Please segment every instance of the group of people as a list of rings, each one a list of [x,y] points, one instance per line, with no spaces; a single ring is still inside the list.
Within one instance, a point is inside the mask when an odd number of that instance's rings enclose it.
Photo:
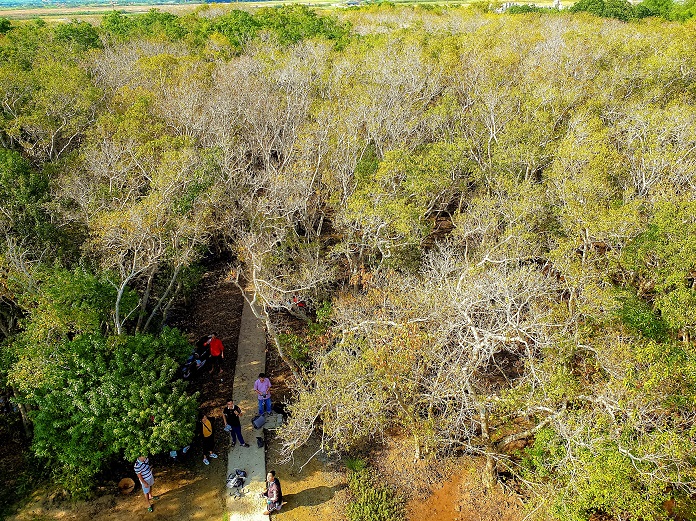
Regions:
[[[203,462],[206,466],[210,464],[209,458],[217,459],[218,457],[214,450],[215,443],[213,421],[203,412],[199,419],[199,425],[202,442],[203,456]],[[218,376],[222,374],[221,360],[224,359],[224,346],[221,340],[218,338],[216,333],[212,333],[203,345],[209,350],[210,356],[210,368],[209,373],[212,374],[217,370]]]
[[[224,424],[224,431],[230,434],[232,448],[238,442],[243,447],[251,446],[243,439],[240,417],[244,414],[231,398],[222,409],[222,416]],[[159,496],[153,495],[154,475],[147,456],[139,456],[134,465],[135,472],[141,484],[144,496],[148,504],[148,511],[152,513],[154,501],[158,500]],[[206,466],[210,464],[209,458],[217,459],[218,455],[214,451],[215,440],[213,420],[202,412],[198,423],[202,440],[203,462]],[[259,415],[269,416],[272,411],[272,406],[270,394],[271,384],[270,379],[264,373],[260,373],[254,384],[254,391],[257,395]],[[266,490],[263,494],[267,501],[267,509],[263,514],[268,515],[272,512],[279,510],[282,505],[282,494],[279,481],[275,476],[275,471],[270,471],[267,476]],[[210,352],[210,374],[217,370],[218,376],[222,374],[221,360],[224,359],[224,345],[214,332],[205,343]]]
[[[231,440],[231,446],[234,447],[238,441],[241,447],[249,447],[249,444],[243,438],[240,418],[243,412],[233,399],[229,399],[222,411],[222,417],[224,424],[224,431],[229,433]],[[272,406],[270,395],[271,384],[270,379],[266,377],[265,373],[259,373],[258,379],[255,381],[254,390],[257,394],[259,415],[267,415],[271,414]],[[213,458],[217,457],[212,451],[212,429],[208,434],[208,429],[203,424],[203,432],[204,440],[207,435],[211,440],[208,444],[204,441],[204,462],[207,466],[208,462],[205,451]]]

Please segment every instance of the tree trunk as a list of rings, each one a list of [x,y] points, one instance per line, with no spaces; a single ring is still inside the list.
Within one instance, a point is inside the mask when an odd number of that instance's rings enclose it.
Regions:
[[[114,322],[116,330],[117,335],[122,335],[122,325],[120,315],[120,309],[122,297],[127,283],[128,279],[118,287],[114,313]]]
[[[172,277],[168,286],[165,292],[159,300],[145,323],[144,330],[148,329],[152,320],[161,307],[164,300],[168,298],[174,284],[177,281],[179,272],[180,272],[180,267],[177,267],[174,271]],[[171,300],[163,314],[164,316],[171,305]],[[174,294],[178,293],[178,288],[181,286],[178,286]]]
[[[32,425],[30,420],[28,416],[28,412],[26,406],[18,401],[16,401],[21,417],[24,431],[27,439],[31,439],[32,433],[31,425]],[[16,391],[12,388],[13,395],[16,400],[17,396]]]
[[[149,276],[147,282],[146,288],[143,295],[140,306],[140,311],[135,331],[137,333],[141,332],[142,323],[145,317],[150,294],[154,277],[156,272],[154,270]]]
[[[263,318],[265,322],[267,331],[271,337],[275,345],[282,360],[287,364],[296,380],[300,384],[304,383],[297,365],[292,359],[288,357],[284,351],[278,338],[277,332],[269,317],[268,313],[264,311]]]
[[[163,327],[166,323],[166,319],[167,321],[169,311],[174,302],[176,297],[181,289],[182,285],[181,281],[179,281],[176,288],[173,293],[171,297],[166,305],[163,309],[162,314],[162,319],[161,323]]]
[[[415,463],[420,460],[421,456],[421,449],[420,440],[417,434],[414,433],[414,444],[415,448],[414,457],[414,463]]]
[[[486,463],[484,471],[482,478],[483,483],[487,490],[491,490],[497,481],[496,472],[496,465],[494,456],[489,453],[486,456]]]
[[[480,406],[479,410],[481,425],[482,437],[486,450],[486,463],[482,479],[483,483],[489,491],[494,486],[497,480],[496,473],[496,464],[494,456],[494,448],[491,442],[488,421],[488,412],[485,406]]]

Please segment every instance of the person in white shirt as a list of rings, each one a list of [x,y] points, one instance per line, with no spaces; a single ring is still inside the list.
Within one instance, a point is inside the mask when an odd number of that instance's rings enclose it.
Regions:
[[[160,496],[154,496],[152,493],[152,488],[154,484],[154,475],[147,456],[139,456],[134,465],[135,472],[142,486],[143,492],[148,505],[148,512],[153,512],[153,500],[158,500]]]

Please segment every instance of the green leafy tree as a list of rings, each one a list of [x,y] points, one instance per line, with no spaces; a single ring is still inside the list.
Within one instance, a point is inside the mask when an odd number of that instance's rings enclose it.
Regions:
[[[694,235],[696,231],[696,205],[688,200],[687,201],[661,202],[656,205],[654,215],[646,231],[629,244],[622,253],[622,264],[637,290],[639,296],[649,301],[667,326],[674,331],[679,331],[683,339],[687,342],[693,337],[696,324],[696,264],[692,255],[693,250],[696,246]]]
[[[70,46],[73,51],[83,53],[91,49],[97,49],[103,47],[97,29],[90,23],[76,20],[70,23],[56,25],[54,29],[54,35],[56,41]]]
[[[50,217],[43,206],[49,200],[48,187],[48,179],[46,175],[35,170],[30,165],[19,153],[5,149],[0,149],[0,205],[3,209],[0,213],[0,228],[5,234],[18,240],[45,242],[51,235]],[[31,248],[39,252],[42,248],[38,244]]]
[[[122,457],[132,461],[139,455],[160,453],[180,448],[192,440],[197,406],[196,397],[187,395],[185,382],[177,379],[178,368],[182,359],[189,350],[189,344],[177,330],[164,330],[160,336],[141,335],[106,338],[98,334],[89,334],[56,346],[55,356],[60,360],[49,386],[41,385],[31,390],[26,399],[36,408],[33,413],[34,429],[33,450],[47,461],[62,484],[74,494],[85,494],[94,486],[94,476],[115,458]]]
[[[112,11],[102,17],[101,24],[101,28],[104,33],[118,39],[122,40],[127,38],[135,28],[135,24],[132,17],[126,16],[120,12],[116,11]]]
[[[0,18],[0,34],[5,34],[9,31],[10,31],[12,27],[12,23],[9,19],[2,17],[4,18]]]
[[[226,37],[232,46],[240,53],[242,49],[242,45],[256,37],[261,26],[259,22],[248,12],[240,10],[233,10],[227,14],[216,18],[211,23],[210,30],[218,33]]]
[[[595,513],[617,518],[636,516],[648,520],[663,520],[669,518],[663,504],[667,499],[688,497],[694,489],[696,474],[691,463],[693,429],[686,418],[696,398],[694,383],[695,352],[693,346],[673,342],[663,343],[635,338],[629,346],[616,337],[616,342],[594,343],[600,350],[595,353],[590,375],[573,394],[566,394],[572,406],[555,418],[550,427],[538,433],[532,447],[526,451],[526,464],[531,466],[536,479],[542,478],[552,491],[554,514],[560,519],[585,520]]]
[[[635,10],[637,18],[643,18],[653,16],[659,16],[666,19],[670,19],[675,5],[674,0],[644,0],[635,6]]]
[[[171,41],[177,41],[182,39],[187,35],[187,30],[181,22],[181,18],[171,13],[163,12],[154,8],[142,15],[128,15],[115,11],[109,13],[102,18],[101,29],[108,35],[117,40],[123,41],[134,38],[153,39],[160,38]]]
[[[278,7],[261,9],[255,14],[254,18],[261,27],[272,30],[278,37],[281,44],[286,45],[293,44],[305,39],[321,37],[341,43],[348,35],[348,27],[332,17],[320,15],[315,11],[306,6],[297,4]]]
[[[635,16],[633,6],[626,0],[580,0],[570,8],[570,12],[587,12],[599,17],[614,18],[624,21],[627,21]]]

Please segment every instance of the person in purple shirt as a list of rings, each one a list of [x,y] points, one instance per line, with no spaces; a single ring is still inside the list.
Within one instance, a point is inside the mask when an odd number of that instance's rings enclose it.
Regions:
[[[254,390],[257,394],[258,398],[258,407],[259,415],[270,415],[272,411],[271,406],[270,392],[271,384],[270,380],[266,377],[265,373],[260,373],[258,378],[255,382],[254,386]]]

